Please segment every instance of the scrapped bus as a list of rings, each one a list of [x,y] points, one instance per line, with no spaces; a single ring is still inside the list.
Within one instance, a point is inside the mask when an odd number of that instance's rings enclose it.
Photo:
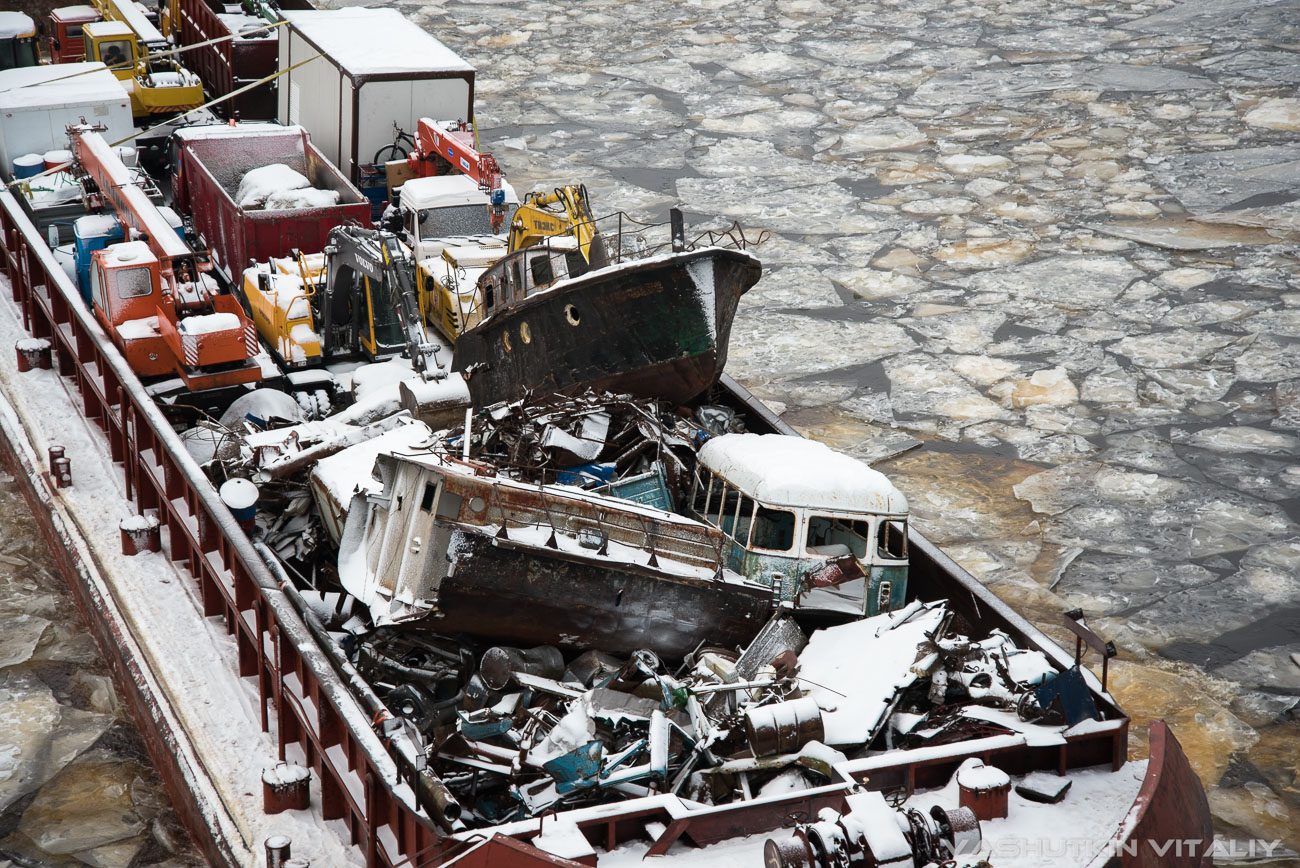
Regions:
[[[786,435],[726,434],[710,439],[699,451],[688,507],[691,516],[719,528],[729,540],[725,565],[747,578],[773,587],[773,592],[807,610],[822,610],[871,616],[901,607],[905,603],[908,565],[906,499],[883,474],[818,442]]]

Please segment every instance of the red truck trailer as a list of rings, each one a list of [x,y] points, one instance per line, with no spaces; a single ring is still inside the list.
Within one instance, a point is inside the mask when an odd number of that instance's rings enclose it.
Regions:
[[[166,31],[180,46],[195,46],[217,39],[221,41],[191,49],[182,56],[184,65],[198,74],[210,98],[226,95],[246,85],[276,73],[278,66],[278,37],[275,29],[261,29],[269,23],[263,18],[245,13],[239,3],[210,3],[206,0],[171,0]],[[277,115],[277,99],[275,82],[268,82],[216,106],[215,110],[223,117],[238,117],[245,120],[270,120]],[[311,4],[291,0],[277,4],[282,9],[308,9]]]
[[[232,285],[238,285],[240,276],[251,261],[263,262],[272,257],[288,256],[294,248],[307,252],[322,251],[331,228],[349,222],[370,226],[370,203],[310,141],[307,132],[300,127],[261,123],[184,127],[173,136],[173,206],[192,217],[194,229],[203,244],[211,248],[215,265]],[[288,210],[243,209],[234,197],[244,175],[251,170],[279,162],[306,176],[315,189],[337,191],[339,204]]]

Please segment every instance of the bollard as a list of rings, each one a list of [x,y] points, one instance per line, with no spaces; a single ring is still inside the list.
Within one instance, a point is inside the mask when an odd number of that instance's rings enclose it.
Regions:
[[[70,487],[72,483],[70,472],[70,459],[61,456],[54,460],[53,473],[54,480],[57,487],[62,488]]]
[[[288,810],[302,810],[308,808],[310,793],[310,769],[290,763],[281,762],[272,768],[264,770],[262,778],[263,786],[264,811],[270,815]]]
[[[17,358],[17,368],[19,372],[25,372],[35,369],[48,369],[52,368],[51,353],[51,346],[48,340],[39,338],[25,338],[16,342],[15,347]]]
[[[266,868],[286,868],[286,863],[291,859],[291,840],[289,836],[281,835],[275,835],[265,839],[266,863]]]
[[[124,555],[131,556],[144,552],[156,552],[161,550],[160,523],[157,518],[140,514],[123,520],[119,524],[122,551]]]
[[[65,449],[60,445],[51,445],[48,449],[48,461],[51,474],[55,468],[55,464],[57,460],[64,457],[65,453]]]

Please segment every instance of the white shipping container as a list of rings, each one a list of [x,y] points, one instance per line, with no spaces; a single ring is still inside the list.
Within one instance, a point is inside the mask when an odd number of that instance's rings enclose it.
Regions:
[[[393,123],[415,137],[420,116],[446,120],[472,120],[475,68],[394,9],[347,8],[334,10],[283,11],[290,24],[279,30],[279,69],[286,72],[278,89],[278,118],[281,123],[302,125],[309,131],[314,144],[356,184],[359,180],[359,165],[371,162],[376,152],[394,140]]]
[[[69,148],[66,126],[81,123],[105,125],[104,139],[111,143],[134,144],[135,130],[128,93],[120,81],[99,61],[11,69],[0,72],[0,173],[7,179],[12,178],[13,160],[25,154]]]

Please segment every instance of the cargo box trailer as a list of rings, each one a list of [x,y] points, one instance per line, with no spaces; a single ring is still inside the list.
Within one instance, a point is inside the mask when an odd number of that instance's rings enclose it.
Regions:
[[[135,132],[129,95],[120,81],[99,61],[0,70],[0,172],[6,179],[14,177],[14,160],[25,155],[68,149],[67,126],[79,123],[101,124],[105,127],[104,138],[111,143],[131,144]]]
[[[350,8],[333,10],[283,12],[289,24],[279,29],[279,68],[287,71],[278,92],[278,118],[281,123],[302,125],[310,132],[315,145],[355,183],[360,182],[360,166],[371,163],[376,152],[394,140],[394,124],[414,136],[420,116],[454,120],[472,120],[475,68],[394,9]]]

